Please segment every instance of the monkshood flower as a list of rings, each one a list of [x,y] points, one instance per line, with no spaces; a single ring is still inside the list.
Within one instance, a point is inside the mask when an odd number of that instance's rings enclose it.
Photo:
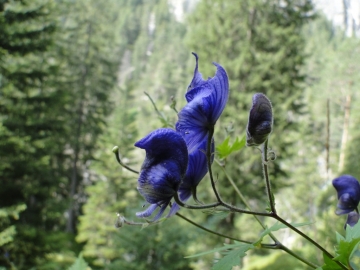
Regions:
[[[348,214],[348,216],[346,224],[353,226],[358,222],[359,218],[359,214],[357,209],[360,199],[360,185],[357,179],[350,175],[343,175],[331,181],[337,192],[338,197],[338,201],[336,213],[338,215]]]
[[[213,63],[217,69],[215,76],[206,80],[203,79],[201,74],[198,70],[198,58],[197,54],[193,53],[196,59],[196,63],[193,78],[188,88],[188,91],[185,96],[188,103],[185,106],[178,114],[178,121],[176,124],[176,130],[182,134],[188,147],[189,153],[191,153],[196,149],[198,149],[200,144],[206,139],[210,128],[213,128],[224,109],[229,97],[229,88],[228,77],[223,67],[216,63]]]
[[[138,190],[140,193],[150,205],[145,211],[137,213],[135,214],[139,217],[149,217],[159,206],[160,209],[153,221],[159,219],[169,204],[174,195],[177,191],[186,171],[188,163],[188,153],[185,141],[179,133],[169,128],[161,128],[152,132],[142,139],[135,143],[135,146],[144,149],[146,152],[146,157],[142,165],[138,182]]]
[[[181,133],[185,140],[188,148],[189,158],[189,163],[185,177],[179,188],[179,199],[184,202],[188,200],[193,193],[196,200],[196,187],[208,171],[206,151],[207,147],[209,130],[214,128],[215,123],[219,118],[224,109],[229,97],[229,86],[227,74],[223,67],[216,63],[213,63],[217,69],[214,77],[204,80],[201,74],[198,70],[198,58],[197,54],[193,53],[195,57],[196,61],[193,78],[189,86],[185,97],[188,102],[178,115],[178,121],[176,124],[176,130]],[[211,152],[211,162],[213,161],[214,141],[212,140],[210,152]],[[178,204],[174,204],[174,210],[171,214],[175,213],[179,208]]]
[[[270,101],[263,93],[258,93],[253,96],[252,101],[252,106],[250,110],[248,123],[247,126],[247,133],[246,146],[258,146],[264,143],[267,139],[269,135],[272,131],[273,121],[272,106]]]

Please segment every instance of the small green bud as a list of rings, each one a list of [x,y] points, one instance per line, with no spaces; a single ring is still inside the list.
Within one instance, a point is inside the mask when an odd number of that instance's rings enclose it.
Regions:
[[[112,152],[116,154],[117,153],[119,152],[119,147],[118,146],[114,146],[112,150]]]

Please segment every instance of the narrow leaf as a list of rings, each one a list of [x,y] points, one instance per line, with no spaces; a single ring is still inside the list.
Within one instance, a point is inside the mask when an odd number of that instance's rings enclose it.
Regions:
[[[242,244],[240,247],[231,251],[225,256],[221,259],[213,266],[212,270],[227,270],[227,269],[231,270],[233,266],[239,265],[240,263],[240,259],[246,256],[246,252],[255,247],[251,244]]]

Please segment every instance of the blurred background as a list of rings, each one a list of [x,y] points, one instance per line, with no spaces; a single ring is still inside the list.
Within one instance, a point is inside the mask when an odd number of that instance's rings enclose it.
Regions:
[[[345,217],[335,216],[336,194],[330,183],[333,178],[345,172],[359,178],[360,122],[359,90],[360,78],[360,2],[353,0],[322,1],[290,0],[66,0],[0,0],[0,269],[68,269],[81,254],[89,269],[209,269],[222,255],[217,253],[189,259],[183,257],[221,246],[232,241],[208,234],[175,216],[158,225],[142,229],[134,226],[114,227],[117,211],[123,214],[130,220],[138,221],[134,215],[146,203],[136,190],[137,176],[119,167],[111,150],[114,145],[119,145],[122,161],[138,170],[144,158],[144,151],[134,148],[133,144],[149,132],[177,120],[177,116],[171,107],[175,100],[177,111],[185,105],[184,95],[193,75],[195,60],[190,52],[196,52],[200,59],[200,70],[205,78],[215,75],[214,60],[227,70],[230,81],[230,100],[216,127],[215,141],[219,143],[229,136],[231,143],[244,135],[252,96],[256,92],[265,93],[273,103],[275,122],[269,145],[278,158],[269,165],[279,214],[290,222],[314,222],[300,229],[333,252],[336,230],[342,233]],[[258,149],[245,148],[225,159],[226,169],[255,211],[264,211],[267,199],[261,169],[261,159]],[[249,241],[256,240],[261,229],[252,216],[240,215],[219,215],[181,209],[180,213],[210,229]],[[237,269],[307,269],[305,265],[280,251],[256,250],[248,253]],[[275,233],[282,242],[317,264],[322,261],[321,253],[288,229]],[[214,164],[213,169],[221,195],[230,203],[244,206],[218,165]],[[206,176],[199,186],[198,197],[205,202],[214,202],[209,180]],[[163,116],[160,120],[144,90],[153,98]],[[276,222],[264,219],[268,226]]]

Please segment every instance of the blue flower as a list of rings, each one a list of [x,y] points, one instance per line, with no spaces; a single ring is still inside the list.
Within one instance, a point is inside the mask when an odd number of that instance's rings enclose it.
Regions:
[[[186,142],[189,155],[189,162],[185,177],[179,188],[179,199],[184,202],[190,198],[191,194],[195,195],[197,186],[208,171],[206,151],[207,147],[209,130],[212,129],[223,111],[229,98],[229,86],[227,74],[223,67],[216,63],[213,63],[217,68],[215,76],[206,80],[203,79],[201,74],[198,70],[198,58],[197,54],[193,53],[196,59],[196,63],[193,78],[189,86],[185,97],[188,102],[178,115],[178,121],[176,124],[176,130],[181,133]],[[213,160],[214,142],[212,139],[211,148],[211,163]],[[175,202],[172,214],[180,208]]]
[[[348,214],[347,222],[350,226],[354,226],[358,222],[359,218],[359,214],[357,209],[360,199],[360,185],[357,179],[350,175],[343,175],[331,181],[337,192],[338,197],[338,201],[336,213],[338,215]]]
[[[169,128],[161,128],[152,132],[139,141],[135,143],[135,146],[146,150],[146,157],[142,165],[138,182],[138,190],[147,202],[151,204],[145,211],[137,213],[135,214],[139,217],[148,217],[159,207],[161,208],[156,216],[155,215],[154,221],[160,218],[176,192],[177,192],[180,184],[185,174],[188,163],[188,153],[185,141],[179,133]]]
[[[253,96],[252,101],[252,107],[250,110],[248,123],[247,128],[247,140],[246,142],[247,146],[257,146],[263,144],[267,139],[269,135],[272,131],[273,120],[272,107],[270,100],[262,93],[258,93]]]
[[[206,139],[210,128],[214,128],[213,127],[223,111],[228,100],[229,94],[229,88],[228,77],[223,67],[216,63],[213,63],[217,69],[215,76],[204,81],[201,74],[198,70],[198,58],[197,54],[193,53],[196,59],[196,63],[193,78],[188,88],[188,91],[185,96],[188,103],[185,106],[178,114],[178,121],[176,124],[176,130],[182,134],[188,147],[189,153],[191,153],[196,149],[198,149],[200,144]]]

